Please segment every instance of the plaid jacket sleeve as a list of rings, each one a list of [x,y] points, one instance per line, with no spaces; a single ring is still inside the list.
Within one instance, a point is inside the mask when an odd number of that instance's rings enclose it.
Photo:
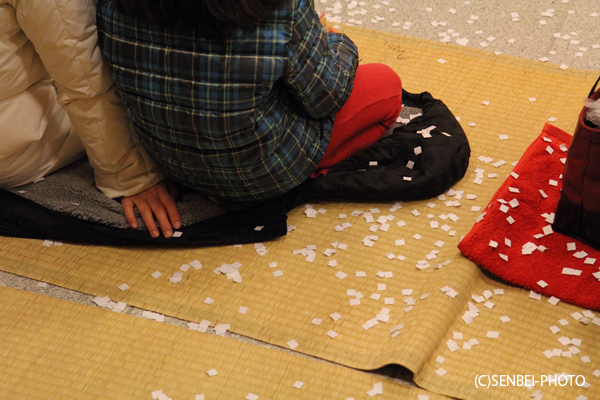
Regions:
[[[352,84],[358,63],[358,51],[356,46],[345,34],[325,33],[311,0],[301,0],[294,17],[292,36],[288,45],[289,49],[289,62],[285,80],[287,86],[292,94],[312,118],[322,118],[333,115],[345,104],[352,90]]]

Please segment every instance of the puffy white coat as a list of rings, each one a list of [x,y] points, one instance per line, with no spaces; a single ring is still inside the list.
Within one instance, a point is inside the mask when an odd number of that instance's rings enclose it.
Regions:
[[[136,194],[165,179],[163,173],[143,149],[133,134],[120,97],[120,92],[110,76],[108,67],[97,44],[97,34],[95,22],[97,0],[0,0],[0,186],[7,187],[29,183],[80,158],[86,153],[95,171],[97,188],[111,198]]]

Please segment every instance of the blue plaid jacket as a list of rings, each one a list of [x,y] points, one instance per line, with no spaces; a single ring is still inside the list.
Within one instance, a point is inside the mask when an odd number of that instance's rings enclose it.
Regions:
[[[325,33],[321,25],[312,0],[289,0],[268,20],[256,27],[235,29],[225,42],[212,41],[161,26],[145,24],[118,11],[113,0],[100,1],[97,22],[103,51],[112,66],[114,80],[121,86],[127,111],[147,151],[165,170],[172,179],[210,196],[233,201],[251,201],[272,198],[293,189],[308,178],[323,155],[329,141],[335,115],[349,97],[358,61],[357,48],[346,35]]]

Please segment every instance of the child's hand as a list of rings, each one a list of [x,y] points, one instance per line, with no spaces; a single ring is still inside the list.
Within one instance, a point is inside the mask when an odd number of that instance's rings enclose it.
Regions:
[[[174,198],[177,198],[176,187],[172,182],[168,180],[156,185],[136,195],[123,198],[121,201],[126,219],[132,228],[137,228],[137,220],[134,213],[134,208],[136,206],[144,222],[152,237],[159,237],[159,232],[155,222],[154,217],[158,220],[161,230],[166,238],[170,238],[173,234],[172,226],[176,229],[181,228],[181,222]]]
[[[336,29],[327,21],[326,16],[324,12],[321,12],[320,16],[319,14],[320,21],[324,28],[326,30],[332,33],[341,33],[340,31]]]

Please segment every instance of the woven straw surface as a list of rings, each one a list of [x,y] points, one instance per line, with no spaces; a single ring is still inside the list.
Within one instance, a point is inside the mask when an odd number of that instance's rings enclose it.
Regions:
[[[251,392],[260,399],[320,399],[324,400],[353,398],[364,399],[375,383],[383,383],[381,399],[417,399],[419,395],[428,395],[431,400],[447,398],[413,387],[405,386],[351,369],[229,339],[172,326],[35,294],[0,287],[2,324],[0,322],[0,335],[2,339],[0,371],[0,399],[58,399],[109,399],[113,400],[152,399],[152,392],[160,390],[174,400],[192,400],[199,394],[210,400],[245,399]],[[298,381],[304,382],[300,389],[292,386]],[[217,374],[210,377],[207,371],[216,370]]]
[[[181,250],[153,249],[127,249],[70,245],[44,247],[40,241],[0,238],[0,269],[41,280],[192,321],[210,320],[212,324],[230,323],[232,331],[284,347],[290,339],[300,344],[295,350],[356,368],[371,369],[395,362],[414,371],[416,383],[429,390],[464,399],[496,398],[503,399],[527,399],[533,390],[515,386],[476,389],[474,381],[477,374],[583,374],[593,387],[538,387],[547,398],[572,399],[583,393],[590,398],[600,398],[599,379],[591,374],[600,367],[599,325],[582,325],[569,316],[580,308],[561,303],[556,306],[528,298],[529,291],[509,286],[485,276],[476,265],[461,256],[456,247],[461,237],[469,231],[479,213],[470,211],[472,206],[485,207],[512,167],[549,118],[556,117],[555,125],[571,133],[584,98],[594,81],[595,72],[562,69],[555,66],[456,46],[359,29],[345,29],[359,47],[363,63],[382,62],[394,67],[409,92],[428,91],[445,102],[461,121],[473,147],[468,175],[453,188],[464,193],[460,207],[447,207],[442,199],[405,203],[402,208],[390,212],[391,204],[327,203],[311,205],[327,211],[306,219],[303,206],[289,213],[289,223],[297,227],[286,237],[264,244],[268,252],[261,257],[251,245]],[[492,295],[493,309],[477,304],[481,314],[468,326],[461,318],[472,296],[503,288],[505,295]],[[394,215],[388,231],[371,232],[365,218],[350,216],[353,210],[367,211],[378,207],[380,215]],[[547,359],[542,352],[554,348],[568,349],[556,340],[562,336],[583,339],[577,355]],[[241,284],[211,272],[223,263],[240,263]],[[170,283],[168,279],[184,263],[197,259],[203,263],[203,269],[186,271],[180,283]],[[367,330],[361,326],[382,312],[388,307],[390,320]],[[291,251],[315,244],[317,257],[312,263]],[[461,349],[451,353],[445,342],[462,332],[464,340],[455,339]],[[570,322],[556,336],[548,328],[563,318]],[[322,253],[336,242],[349,245],[328,257]],[[360,305],[350,305],[349,288],[361,293]],[[365,246],[361,241],[371,233],[379,237],[372,247]],[[473,183],[477,167],[486,171],[482,184]],[[479,343],[470,350],[462,349],[464,341],[476,338]],[[333,226],[349,221],[352,227],[336,233]],[[439,290],[447,286],[459,294],[453,299]],[[390,329],[404,323],[400,336],[391,337]],[[415,268],[420,259],[433,265],[423,270]],[[386,257],[388,252],[406,257],[403,261]],[[499,331],[499,338],[487,338],[487,331]],[[433,250],[439,250],[436,260],[425,258]],[[509,163],[497,168],[492,163],[502,159]],[[240,306],[250,307],[245,315],[237,313]],[[481,156],[493,158],[490,164],[476,159]],[[393,277],[376,276],[380,272],[392,271]],[[157,270],[164,274],[157,280],[150,275]],[[124,282],[131,287],[124,292],[117,287]],[[337,311],[342,318],[335,321],[329,316]],[[315,317],[323,320],[320,326],[310,323]],[[465,199],[468,193],[478,195],[474,201]],[[413,289],[412,294],[402,296],[402,289]],[[506,315],[512,320],[504,324],[499,318]],[[343,279],[335,276],[340,270],[348,275]],[[405,239],[405,246],[396,246],[397,239]],[[339,335],[334,338],[326,335],[331,329]],[[442,269],[432,266],[450,260]],[[444,219],[452,212],[459,220]],[[442,365],[435,360],[440,355],[446,359]],[[430,227],[432,220],[439,223],[437,230]],[[448,372],[441,377],[437,372],[441,367]],[[203,302],[208,296],[215,301],[209,305]],[[365,271],[365,277],[356,277],[356,271]],[[273,271],[283,271],[283,275],[275,278]],[[509,135],[509,140],[500,140],[498,135]],[[371,297],[374,293],[382,295],[378,301]],[[498,178],[488,178],[487,173],[496,173]],[[589,355],[591,362],[584,362],[581,357]],[[327,264],[335,258],[337,266]]]

